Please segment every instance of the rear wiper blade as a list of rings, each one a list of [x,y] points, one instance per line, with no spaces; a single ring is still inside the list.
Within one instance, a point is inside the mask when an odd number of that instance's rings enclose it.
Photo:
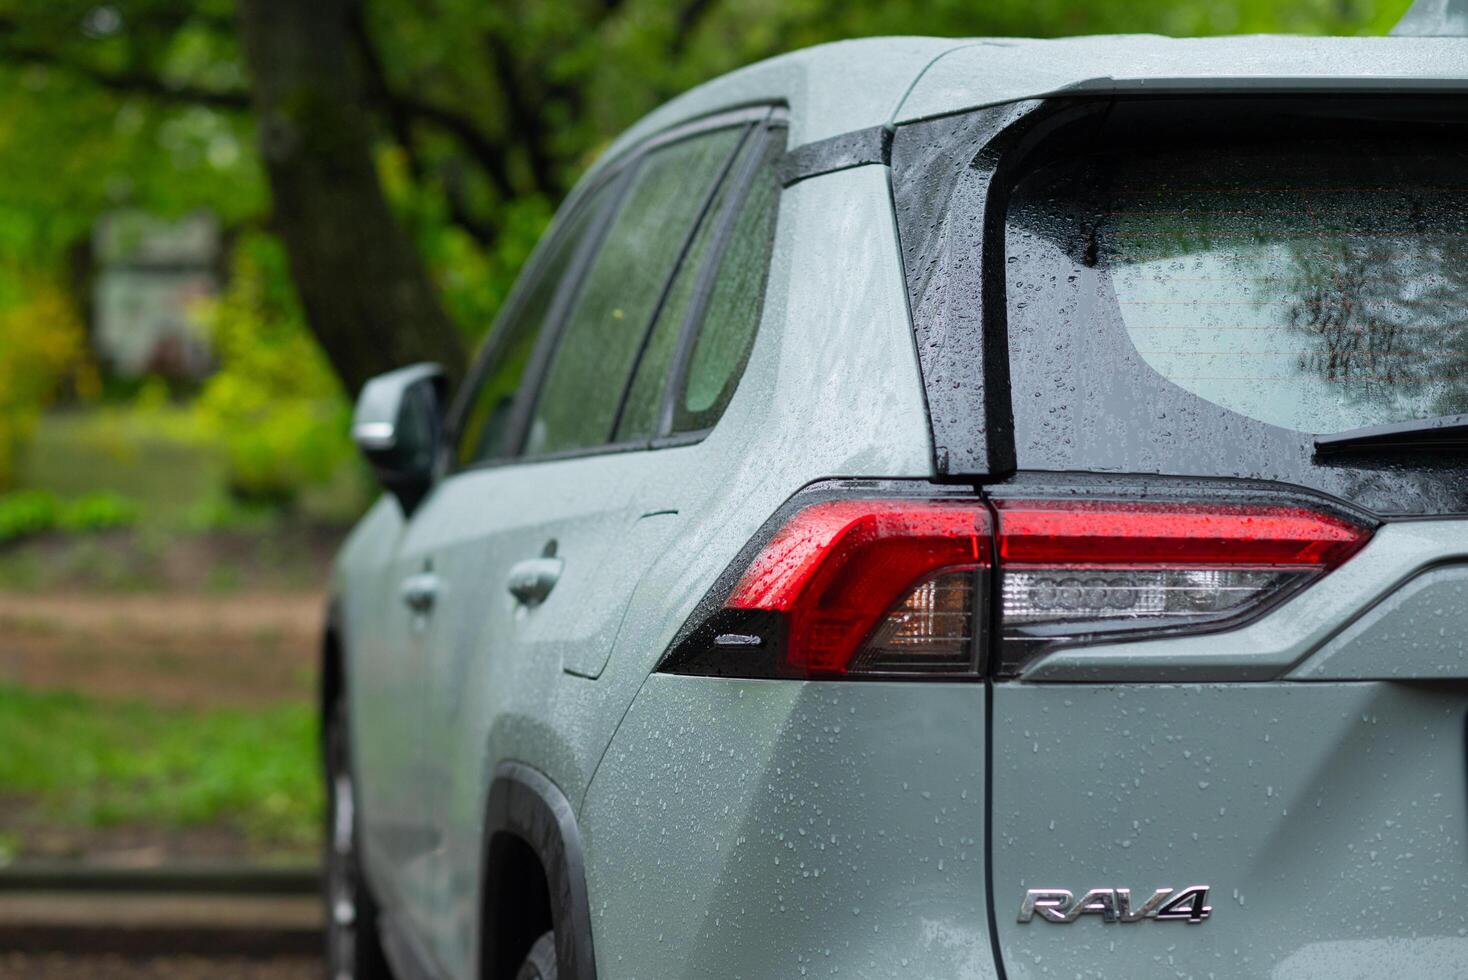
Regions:
[[[1457,414],[1361,428],[1314,437],[1315,455],[1322,455],[1345,452],[1381,450],[1390,451],[1459,446],[1468,447],[1468,414]]]

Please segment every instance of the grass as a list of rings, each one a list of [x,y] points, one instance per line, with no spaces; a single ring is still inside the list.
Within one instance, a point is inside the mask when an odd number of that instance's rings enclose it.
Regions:
[[[16,489],[46,492],[62,499],[98,498],[129,501],[136,505],[138,522],[150,529],[175,533],[229,530],[260,533],[283,532],[292,521],[346,527],[355,521],[375,493],[362,465],[354,461],[336,468],[325,484],[302,487],[290,516],[264,503],[244,503],[230,496],[226,457],[215,441],[203,433],[188,406],[164,403],[145,407],[112,405],[58,411],[42,416],[28,448],[19,461]]]
[[[0,685],[0,792],[34,798],[59,820],[86,827],[139,823],[171,829],[223,824],[239,830],[261,847],[299,848],[315,841],[322,805],[318,775],[316,719],[308,704],[291,704],[254,710],[166,708],[135,702],[121,702]]]
[[[0,494],[0,544],[49,531],[62,531],[74,533],[93,533],[131,526],[136,521],[137,507],[129,499],[105,492],[94,492],[68,500],[44,490],[28,490]]]
[[[231,497],[222,450],[201,431],[188,406],[166,403],[145,405],[106,405],[57,411],[43,417],[18,467],[16,487],[0,495],[0,591],[165,591],[181,587],[220,593],[252,588],[287,590],[321,588],[326,553],[364,505],[364,485],[357,465],[343,465],[326,484],[305,488],[290,511]]]
[[[322,809],[315,711],[295,690],[257,706],[226,707],[211,693],[243,682],[278,683],[280,678],[237,660],[218,663],[201,686],[168,657],[168,642],[152,660],[141,655],[146,636],[112,633],[95,639],[95,649],[117,676],[117,654],[131,653],[140,670],[159,674],[159,684],[118,688],[77,684],[87,692],[55,690],[67,684],[67,636],[50,638],[61,683],[35,682],[24,688],[0,673],[0,818],[15,818],[0,830],[0,863],[18,853],[111,853],[137,840],[162,841],[169,854],[244,846],[251,855],[299,854],[316,844]],[[362,507],[360,473],[348,466],[327,486],[309,488],[290,513],[241,503],[230,495],[227,460],[217,443],[204,435],[184,405],[166,403],[75,408],[46,415],[18,466],[16,485],[0,506],[0,542],[0,590],[14,592],[195,594],[310,592],[320,589],[333,541]],[[271,636],[212,653],[271,659]],[[189,701],[168,700],[183,689]]]
[[[151,524],[173,527],[186,526],[195,512],[218,495],[226,477],[223,455],[190,432],[186,408],[164,405],[141,411],[110,407],[54,413],[44,416],[20,465],[17,487],[46,490],[66,499],[103,491],[144,504],[144,518]]]

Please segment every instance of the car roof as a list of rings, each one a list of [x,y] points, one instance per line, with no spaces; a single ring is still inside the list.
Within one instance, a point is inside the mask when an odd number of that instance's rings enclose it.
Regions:
[[[972,42],[941,55],[922,74],[892,120],[901,123],[975,107],[1049,95],[1192,91],[1468,91],[1468,38],[1384,37],[1316,37],[1269,35],[1176,39],[1142,34],[1041,40],[988,39]]]
[[[603,160],[614,159],[622,150],[667,127],[732,106],[779,101],[788,104],[791,148],[871,126],[901,123],[982,106],[1056,94],[1099,94],[1120,92],[1322,90],[1468,90],[1468,38],[1428,37],[1322,37],[1263,35],[1179,39],[1150,35],[1114,35],[1056,39],[953,39],[922,37],[871,38],[820,45],[756,63],[698,86],[649,114],[615,141]]]
[[[825,44],[785,54],[741,68],[693,88],[650,113],[618,138],[601,159],[613,159],[623,150],[664,129],[703,115],[742,105],[782,102],[789,107],[790,145],[794,146],[889,122],[915,79],[937,58],[961,45],[953,39],[912,37],[858,39]]]

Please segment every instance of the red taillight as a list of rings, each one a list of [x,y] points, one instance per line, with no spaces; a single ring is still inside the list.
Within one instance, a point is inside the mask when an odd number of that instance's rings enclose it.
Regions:
[[[1082,563],[1211,565],[1328,566],[1343,560],[1363,543],[1369,532],[1334,516],[1298,507],[1052,500],[1000,500],[995,503],[999,518],[1000,557],[1005,562],[1048,564]]]
[[[973,675],[978,669],[986,623],[992,617],[999,631],[999,671],[1011,672],[1045,649],[1170,632],[1228,628],[1335,567],[1366,543],[1371,529],[1330,514],[1297,506],[1001,499],[990,508],[975,499],[832,499],[798,509],[747,564],[726,596],[670,656],[668,669],[741,676],[846,676],[860,674]],[[998,573],[997,608],[989,609],[991,572]]]
[[[675,653],[674,660],[692,672],[795,676],[912,673],[972,673],[977,661],[976,617],[977,577],[990,564],[990,511],[978,500],[900,499],[832,499],[797,510],[749,563],[718,610]]]
[[[1148,634],[1222,628],[1250,617],[1344,561],[1368,539],[1370,530],[1332,515],[1298,507],[1089,501],[996,500],[1000,575],[1001,672],[1012,671],[1046,649]]]
[[[932,579],[934,571],[960,569],[964,573],[989,564],[990,524],[987,509],[977,503],[910,500],[836,500],[813,505],[797,513],[764,548],[737,583],[726,603],[729,608],[783,613],[787,617],[786,665],[797,674],[845,673],[866,639],[890,611],[909,624],[925,614],[901,606],[928,606],[927,621],[946,630],[942,635],[917,638],[910,647],[941,647],[950,661],[972,662],[972,642],[964,649],[953,648],[972,638],[972,591],[966,592],[967,614],[961,624],[940,615],[943,595],[951,600],[955,587],[952,579]],[[889,642],[890,657],[861,657],[867,670],[880,670],[884,662],[895,660],[890,669],[902,670],[902,645]]]

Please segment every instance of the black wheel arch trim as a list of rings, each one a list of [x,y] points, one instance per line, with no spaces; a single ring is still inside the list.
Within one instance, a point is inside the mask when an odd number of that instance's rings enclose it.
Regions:
[[[498,834],[511,834],[530,846],[539,859],[549,886],[555,935],[558,970],[563,980],[594,980],[596,973],[582,843],[574,807],[552,780],[526,763],[504,762],[496,768],[486,807],[483,835],[481,882],[489,883],[497,870],[491,866],[491,841]],[[481,936],[480,964],[494,962],[493,934]],[[486,888],[481,895],[480,922],[487,921]]]

